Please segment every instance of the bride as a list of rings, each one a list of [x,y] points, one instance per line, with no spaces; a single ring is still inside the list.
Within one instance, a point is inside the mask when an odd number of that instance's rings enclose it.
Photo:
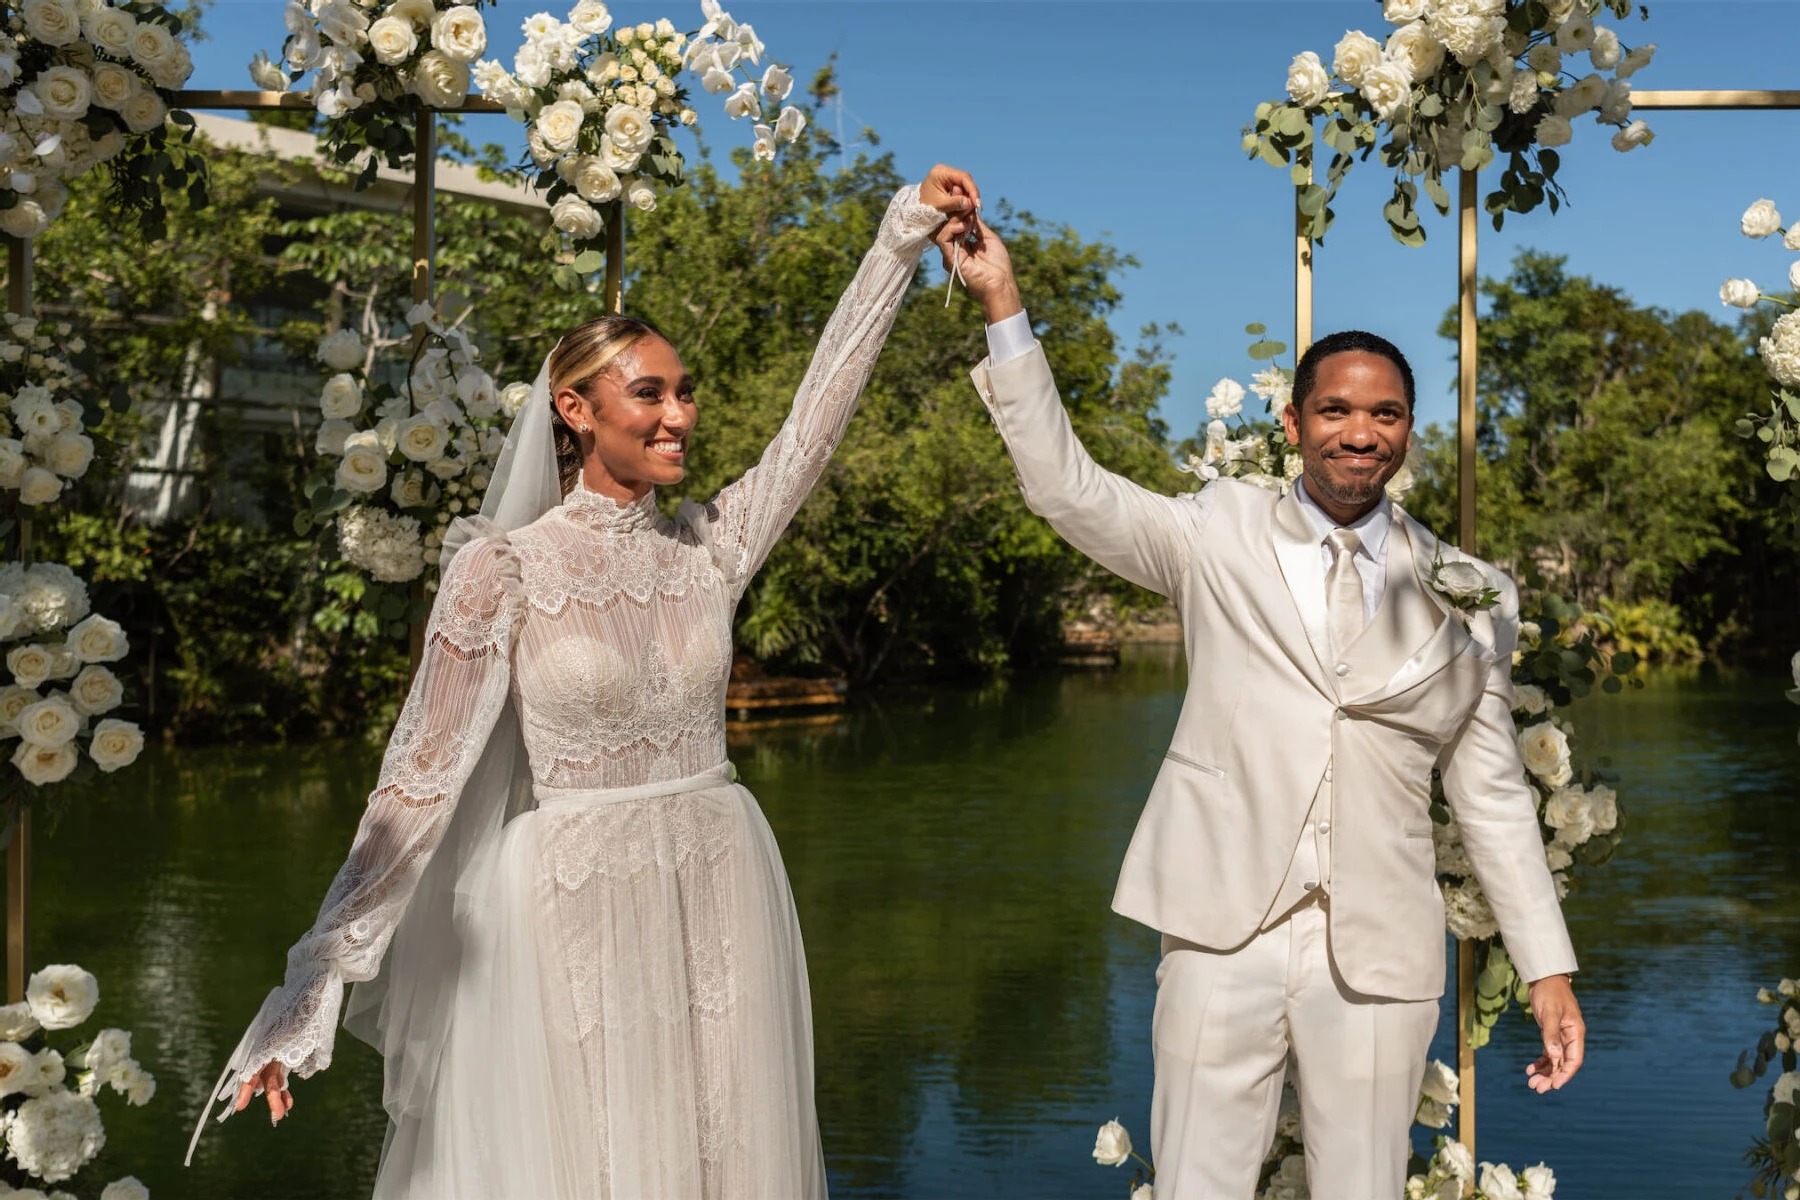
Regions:
[[[345,982],[356,982],[343,1023],[382,1051],[389,1128],[374,1195],[419,1200],[823,1197],[826,1187],[814,1105],[810,1002],[800,931],[779,851],[759,807],[725,760],[724,712],[734,610],[751,579],[818,478],[846,427],[930,237],[945,218],[980,203],[971,177],[943,166],[893,198],[876,240],[826,328],[788,418],[755,467],[703,506],[686,501],[673,521],[659,514],[654,487],[680,483],[698,416],[694,385],[673,345],[648,322],[604,316],[569,331],[550,355],[512,429],[479,517],[451,538],[424,655],[346,862],[215,1088],[221,1121],[262,1093],[276,1122],[294,1106],[289,1082],[329,1066]]]

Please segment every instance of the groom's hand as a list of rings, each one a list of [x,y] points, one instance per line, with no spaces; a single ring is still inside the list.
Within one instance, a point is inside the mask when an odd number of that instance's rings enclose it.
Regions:
[[[1539,1024],[1543,1039],[1544,1055],[1527,1069],[1528,1085],[1540,1094],[1559,1088],[1576,1074],[1583,1062],[1586,1028],[1568,975],[1553,975],[1535,981],[1530,985],[1529,998],[1532,1012]]]
[[[951,216],[933,237],[940,250],[945,271],[958,270],[970,294],[982,307],[987,324],[992,325],[1023,311],[1022,299],[1008,251],[998,235],[976,214],[967,217]],[[977,242],[971,246],[967,237],[971,226],[977,230]]]

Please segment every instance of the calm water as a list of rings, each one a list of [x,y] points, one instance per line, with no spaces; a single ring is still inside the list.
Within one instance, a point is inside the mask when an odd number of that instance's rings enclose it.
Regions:
[[[1114,1115],[1147,1142],[1154,935],[1108,912],[1113,874],[1177,713],[1182,675],[1174,655],[1151,649],[1115,673],[1027,679],[1001,687],[884,692],[833,726],[763,730],[732,753],[779,835],[797,898],[812,971],[823,1135],[835,1195],[878,1197],[1123,1197],[1124,1175],[1091,1162],[1092,1128]],[[1587,1071],[1573,1088],[1539,1099],[1522,1086],[1535,1031],[1512,1016],[1480,1059],[1481,1158],[1552,1164],[1568,1197],[1732,1197],[1744,1180],[1739,1156],[1760,1123],[1758,1095],[1731,1089],[1726,1073],[1764,1025],[1754,988],[1800,968],[1800,826],[1796,822],[1800,711],[1782,700],[1779,680],[1688,677],[1582,709],[1583,749],[1613,757],[1630,814],[1626,849],[1567,904],[1584,968],[1580,984],[1593,1032]],[[377,763],[373,750],[340,746],[160,754],[79,806],[39,845],[37,943],[42,955],[86,965],[102,979],[101,1020],[134,1030],[136,1053],[161,1080],[153,1105],[128,1112],[109,1104],[108,1176],[134,1171],[161,1197],[351,1197],[368,1192],[382,1137],[378,1058],[344,1035],[331,1071],[297,1085],[297,1112],[277,1131],[250,1115],[209,1131],[193,1170],[178,1164],[200,1100],[337,869]],[[1452,1058],[1446,1023],[1437,1053]]]

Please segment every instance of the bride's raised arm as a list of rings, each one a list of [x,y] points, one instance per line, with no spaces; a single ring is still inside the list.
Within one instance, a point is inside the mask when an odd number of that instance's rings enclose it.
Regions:
[[[979,201],[973,182],[965,173],[941,166],[934,169],[923,184],[903,187],[889,204],[874,247],[869,250],[826,327],[787,418],[756,466],[724,489],[705,507],[705,520],[714,557],[736,594],[740,595],[819,478],[845,432],[926,247],[948,213]]]
[[[285,1095],[288,1072],[304,1078],[330,1065],[344,985],[373,978],[419,878],[443,837],[461,793],[507,700],[513,635],[522,595],[517,561],[503,534],[471,541],[449,564],[429,623],[423,659],[385,753],[382,768],[345,863],[330,886],[315,923],[289,951],[284,983],[270,993],[233,1054],[213,1099],[247,1101],[246,1088],[269,1091],[271,1114],[279,1116],[292,1101]]]

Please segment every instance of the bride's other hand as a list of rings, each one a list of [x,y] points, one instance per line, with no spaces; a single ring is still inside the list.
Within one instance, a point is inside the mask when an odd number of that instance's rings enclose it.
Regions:
[[[292,1096],[286,1084],[285,1069],[279,1062],[271,1062],[263,1067],[254,1079],[241,1085],[237,1095],[234,1110],[241,1112],[249,1105],[256,1092],[261,1091],[266,1095],[270,1111],[272,1125],[278,1123],[294,1106]]]
[[[970,175],[962,170],[940,164],[932,168],[920,186],[920,201],[949,217],[981,207],[979,189]]]

